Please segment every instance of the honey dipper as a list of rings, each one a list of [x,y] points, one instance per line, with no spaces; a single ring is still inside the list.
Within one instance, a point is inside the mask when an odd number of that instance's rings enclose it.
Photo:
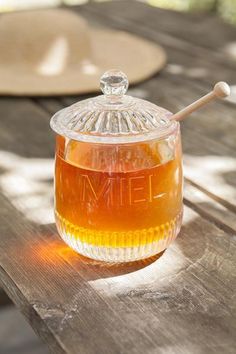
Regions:
[[[225,82],[218,82],[214,87],[212,91],[202,97],[173,115],[169,118],[172,120],[180,121],[184,119],[193,112],[197,110],[213,100],[217,98],[224,98],[230,95],[230,89],[229,85]]]

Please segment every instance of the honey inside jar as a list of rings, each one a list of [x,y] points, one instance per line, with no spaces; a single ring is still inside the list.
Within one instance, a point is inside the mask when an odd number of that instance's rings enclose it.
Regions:
[[[142,246],[147,255],[147,248],[151,248],[148,253],[153,254],[153,245],[159,244],[160,250],[165,249],[176,236],[181,223],[182,205],[182,169],[180,136],[179,131],[168,139],[132,144],[123,144],[117,145],[85,143],[72,140],[66,142],[65,137],[57,136],[57,143],[55,173],[55,210],[57,225],[64,240],[73,248],[85,255],[89,246],[89,256],[93,251],[93,257],[103,259],[99,252],[107,250],[105,259],[109,259],[109,250],[130,250],[132,259],[142,258]],[[123,260],[119,252],[119,260]],[[136,252],[137,256],[131,254]]]
[[[54,114],[50,123],[52,128],[57,134],[55,173],[55,217],[58,231],[63,240],[78,253],[94,259],[111,262],[128,262],[150,257],[164,250],[177,237],[182,221],[182,156],[179,123],[171,119],[171,113],[165,109],[145,100],[127,95],[128,83],[127,75],[118,70],[110,70],[101,75],[100,84],[102,95],[80,101]]]

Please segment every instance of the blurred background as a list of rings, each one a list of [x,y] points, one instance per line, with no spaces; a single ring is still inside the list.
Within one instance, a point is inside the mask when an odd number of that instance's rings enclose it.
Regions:
[[[0,354],[38,354],[42,353],[47,354],[48,350],[35,335],[32,330],[23,317],[13,305],[10,300],[0,288]],[[236,25],[236,0],[136,0],[145,3],[149,6],[158,7],[165,9],[178,11],[208,13],[214,14],[229,23]],[[103,2],[100,0],[0,0],[0,13],[12,12],[21,10],[63,6],[84,5],[82,4],[97,2]],[[11,341],[6,341],[5,338],[11,332]]]
[[[206,11],[213,12],[222,17],[226,21],[231,23],[236,24],[236,0],[136,0],[142,2],[143,2],[151,6],[167,9],[181,11]],[[26,9],[31,8],[36,8],[50,6],[58,6],[63,5],[70,6],[84,4],[88,2],[120,1],[118,0],[0,0],[0,11],[3,12]]]

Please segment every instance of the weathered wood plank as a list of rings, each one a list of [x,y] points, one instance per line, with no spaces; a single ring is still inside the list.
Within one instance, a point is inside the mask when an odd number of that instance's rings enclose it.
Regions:
[[[64,98],[54,98],[48,97],[46,98],[33,98],[32,100],[35,104],[41,106],[39,107],[43,107],[46,112],[49,113],[49,117],[55,113],[59,110],[63,108],[63,104],[62,99]]]
[[[0,97],[0,122],[1,126],[0,133],[0,147],[2,151],[7,151],[25,157],[45,158],[54,155],[54,134],[49,128],[49,116],[47,115],[29,99]]]
[[[80,286],[85,279],[84,272],[89,272],[88,282],[93,281],[92,288],[99,288],[98,294],[105,292],[105,303],[100,303],[96,296],[92,293],[89,298],[89,304],[86,308],[84,304],[85,317],[89,316],[91,310],[97,317],[97,311],[104,311],[107,305],[115,311],[119,307],[119,317],[128,314],[124,321],[128,323],[132,320],[132,313],[135,313],[134,323],[147,321],[146,327],[150,327],[150,333],[144,335],[142,327],[134,330],[133,323],[130,328],[124,327],[124,323],[117,319],[113,312],[106,315],[117,323],[117,327],[112,323],[108,321],[109,332],[111,327],[114,330],[119,331],[119,325],[125,328],[121,335],[125,338],[126,332],[131,332],[132,341],[138,335],[144,346],[137,342],[133,352],[137,352],[155,348],[158,346],[165,348],[167,339],[163,329],[168,325],[168,321],[173,322],[177,320],[178,326],[184,326],[184,320],[182,315],[176,319],[176,312],[179,307],[184,308],[186,302],[192,306],[192,302],[198,305],[198,301],[195,298],[196,293],[191,293],[192,288],[199,287],[188,278],[185,282],[191,284],[190,288],[185,289],[183,294],[178,290],[177,300],[173,299],[176,288],[165,288],[164,294],[160,288],[150,290],[150,285],[154,281],[152,277],[149,283],[142,286],[143,277],[147,277],[142,272],[142,266],[139,265],[140,270],[135,269],[133,265],[126,271],[136,274],[139,270],[142,274],[136,279],[126,279],[125,270],[123,270],[124,283],[133,284],[133,288],[129,289],[125,288],[124,296],[119,289],[119,295],[114,303],[107,300],[113,297],[112,293],[108,297],[108,290],[118,285],[111,286],[108,281],[107,287],[100,278],[111,278],[123,271],[119,270],[107,270],[103,268],[99,270],[100,277],[93,272],[94,265],[87,265],[85,260],[85,266],[79,265],[81,258],[73,253],[73,265],[71,259],[71,251],[61,242],[56,238],[51,239],[52,235],[50,230],[46,229],[41,233],[37,225],[29,223],[26,218],[17,211],[10,205],[7,205],[1,202],[3,210],[7,213],[1,213],[4,218],[1,224],[6,226],[1,230],[1,234],[7,232],[6,237],[6,241],[2,240],[6,248],[1,248],[9,251],[2,253],[6,254],[10,263],[14,258],[16,263],[6,266],[6,256],[0,261],[4,263],[4,268],[8,272],[0,275],[3,280],[8,292],[24,313],[30,319],[32,326],[36,329],[43,339],[47,341],[55,353],[65,350],[72,347],[72,352],[78,353],[75,348],[81,346],[81,342],[71,343],[71,332],[76,333],[86,324],[86,331],[88,331],[90,321],[86,322],[83,316],[79,321],[70,318],[78,311],[78,307],[82,306],[80,302],[80,296],[88,298],[87,291],[92,292],[90,283],[89,290],[83,290],[81,294]],[[174,314],[166,317],[166,313],[157,315],[160,310],[161,313],[161,304],[155,311],[150,304],[156,300],[161,301],[163,308],[175,309]],[[45,132],[45,121],[47,124],[47,114],[43,115],[42,110],[35,110],[32,120],[36,120],[40,119],[42,126],[37,128]],[[228,330],[227,320],[214,323],[213,329],[219,332]],[[177,265],[185,261],[179,259],[171,253],[163,267],[168,269],[172,268],[170,260],[176,259]],[[205,321],[211,321],[208,317],[205,319],[199,315],[191,314],[187,316],[192,321],[194,316],[196,326]],[[75,269],[69,277],[70,270],[66,272],[64,262],[62,268],[57,266],[57,262],[62,262],[61,257]],[[176,348],[175,339],[181,340],[175,329],[171,329],[171,347]],[[38,149],[48,149],[48,146],[39,147],[37,144],[30,152],[31,158],[38,155]],[[19,268],[18,280],[14,277],[14,282],[9,280],[9,272],[14,272],[15,268]],[[227,341],[226,346],[229,351],[233,344],[230,341],[231,331],[226,340],[221,334],[219,341]],[[103,343],[97,343],[95,338],[95,346],[109,345],[116,350],[114,344],[107,340],[105,335]],[[95,349],[92,344],[88,349],[86,344],[88,340],[86,336],[86,343],[82,345],[82,352],[89,352],[93,353]],[[97,323],[93,317],[91,321],[96,324],[96,334],[90,330],[90,335],[96,337],[97,335],[97,327],[103,328],[102,319],[100,319],[101,323]],[[64,284],[69,284],[72,283],[72,288],[67,295],[61,295],[60,293],[64,287],[69,288]],[[117,352],[124,351],[131,340],[128,336],[124,345],[118,346]],[[183,344],[183,351],[189,350],[198,344],[192,344],[190,341]],[[159,325],[157,318],[161,318],[162,324],[163,332],[157,332]],[[91,301],[98,301],[98,309],[95,311],[93,305],[89,306]],[[51,329],[60,327],[62,321],[63,322],[62,329],[59,334]],[[75,274],[78,268],[82,269],[83,273],[78,278]],[[206,341],[211,334],[204,336],[201,332],[200,340]],[[126,299],[127,304],[121,306],[120,299],[122,296]],[[152,337],[158,333],[161,340],[153,341]],[[191,338],[192,332],[197,330],[194,326],[187,332]],[[16,205],[20,211],[25,209],[20,206],[21,201],[19,199]],[[213,299],[207,295],[209,302],[217,303],[218,300]],[[35,290],[35,283],[31,281],[29,286],[29,279],[34,279],[37,283],[37,287]],[[25,238],[18,243],[18,239],[19,235],[23,235]],[[45,291],[54,294],[49,296],[45,299]],[[10,243],[9,234],[13,232],[14,236]],[[161,278],[161,273],[156,273],[155,268],[152,272]],[[40,239],[43,234],[46,240],[46,244]],[[191,229],[188,229],[186,235],[194,233]],[[189,247],[196,250],[189,239]],[[219,251],[214,251],[213,262]],[[24,293],[19,292],[19,286],[23,287]],[[202,349],[209,350],[212,343]],[[143,311],[150,311],[143,318]],[[171,273],[171,278],[175,277],[176,273]],[[31,264],[31,270],[27,270],[29,264]],[[70,304],[72,303],[75,310],[71,309]],[[163,273],[163,280],[168,274]],[[207,230],[208,234],[211,235],[212,231]],[[230,282],[223,285],[229,287]],[[221,302],[225,295],[221,294]],[[77,265],[76,267],[74,263],[75,256]],[[54,336],[59,343],[54,342]],[[187,262],[187,269],[191,265]],[[77,340],[82,338],[76,335]],[[60,337],[65,338],[63,343]],[[44,272],[46,272],[46,280],[44,277]],[[205,249],[205,244],[200,247]],[[49,322],[52,327],[47,327]],[[218,342],[219,348],[223,347]],[[15,266],[21,262],[21,266]],[[218,282],[222,281],[220,276]],[[63,321],[64,315],[67,319]],[[14,218],[14,225],[11,223]],[[202,226],[202,221],[198,223]],[[197,231],[193,234],[197,236]],[[141,301],[137,301],[141,296]],[[134,302],[133,298],[135,298],[137,302]],[[72,320],[73,325],[69,324]],[[42,261],[44,265],[40,266]],[[216,276],[214,273],[214,282]],[[74,286],[74,280],[77,284]],[[18,255],[16,258],[15,251]],[[185,268],[181,268],[184,272]],[[17,291],[15,287],[17,283]],[[63,306],[64,310],[60,310]],[[137,306],[139,310],[135,310]],[[204,303],[204,306],[209,306]],[[40,111],[39,115],[36,113]],[[40,259],[39,254],[42,255]],[[226,269],[224,275],[228,270]],[[34,291],[32,295],[32,288]],[[82,330],[83,339],[84,334]]]
[[[101,351],[105,342],[108,348],[113,348],[115,353],[121,351],[123,343],[115,343],[107,328],[113,326],[118,332],[118,320],[113,308],[105,310],[105,304],[96,293],[92,292],[88,284],[84,283],[77,271],[71,269],[66,263],[62,261],[48,241],[38,229],[22,220],[22,216],[10,206],[7,201],[2,199],[0,204],[10,211],[15,220],[14,226],[11,222],[4,221],[10,235],[1,239],[1,265],[0,269],[1,281],[6,291],[30,321],[32,326],[36,326],[36,331],[40,332],[47,341],[54,338],[58,342],[52,345],[52,349],[60,352],[64,350],[73,353],[95,353],[97,346]],[[92,341],[88,338],[95,337],[99,327],[102,329],[102,337],[98,336],[97,341]],[[18,238],[16,231],[24,237]],[[7,266],[7,259],[11,261]],[[103,353],[110,353],[107,349]],[[17,285],[17,293],[14,291]],[[8,279],[11,272],[12,276]]]
[[[231,192],[235,186],[233,162],[235,158],[234,132],[236,128],[234,120],[234,106],[227,103],[220,103],[183,123],[183,136],[185,156],[185,173],[189,179],[185,193],[185,203],[193,209],[185,208],[185,221],[179,238],[161,257],[122,266],[107,266],[81,257],[69,249],[56,234],[54,226],[39,226],[48,222],[48,208],[53,204],[41,204],[44,213],[40,213],[39,221],[29,209],[38,194],[43,199],[52,192],[52,160],[54,147],[53,136],[49,129],[49,114],[74,101],[73,98],[24,100],[0,99],[2,129],[0,134],[1,164],[0,186],[3,194],[0,198],[1,211],[0,216],[0,278],[7,292],[42,338],[49,344],[53,353],[164,353],[168,352],[189,353],[234,353],[236,349],[234,335],[236,327],[236,299],[234,295],[236,283],[236,268],[234,260],[236,251],[234,210],[235,201]],[[180,24],[181,16],[170,12],[165,23],[163,11],[159,12],[163,18],[159,27],[153,9],[142,11],[143,5],[128,4],[125,12],[123,1],[115,4],[81,8],[81,12],[95,22],[129,30],[165,44],[173,64],[188,68],[173,76],[173,65],[151,80],[133,89],[139,95],[174,111],[188,103],[199,94],[205,93],[211,81],[221,75],[234,80],[233,62],[227,61],[227,66],[221,70],[221,55],[205,48],[198,52],[206,43],[195,38],[196,49],[183,34],[183,28],[191,22],[198,23],[194,16],[185,19],[180,30],[171,23],[176,15]],[[22,186],[18,181],[17,166],[25,185],[29,186],[22,199],[22,191],[13,188],[14,184]],[[193,85],[190,79],[194,75],[189,71],[194,68],[208,70],[203,79],[199,74]],[[218,169],[213,171],[204,159],[207,155]],[[14,182],[10,187],[4,183],[10,174]],[[222,123],[221,114],[227,114],[225,118],[229,131]],[[210,58],[211,54],[213,58],[210,65],[201,58]],[[148,11],[153,12],[148,26]]]
[[[191,208],[196,211],[205,218],[214,223],[220,228],[232,235],[236,235],[236,217],[235,213],[230,210],[225,206],[218,202],[207,194],[202,191],[194,184],[189,180],[185,180],[184,197],[184,203]]]
[[[39,233],[39,227],[22,220],[22,215],[9,205],[8,201],[1,197],[1,205],[11,211],[11,216],[6,216],[1,222],[7,226],[5,237],[0,239],[1,253],[0,257],[1,267],[0,272],[3,285],[13,299],[44,338],[46,333],[50,333],[56,342],[52,347],[55,353],[59,350],[75,353],[88,353],[103,352],[126,353],[161,352],[168,347],[179,352],[192,352],[196,351],[219,352],[224,349],[227,353],[235,350],[234,332],[236,325],[234,314],[236,304],[233,296],[236,278],[234,256],[236,249],[236,241],[191,210],[186,209],[185,222],[181,235],[173,246],[165,252],[161,258],[151,263],[138,264],[136,270],[134,265],[121,268],[113,267],[107,268],[77,255],[62,243],[54,233],[54,229],[44,228]],[[15,221],[13,226],[11,221],[13,216]],[[16,293],[13,283],[17,285]]]

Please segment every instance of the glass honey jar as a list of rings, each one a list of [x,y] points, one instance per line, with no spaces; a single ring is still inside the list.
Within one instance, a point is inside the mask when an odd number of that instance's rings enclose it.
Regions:
[[[129,84],[126,75],[119,71],[112,70],[105,73],[101,78],[100,85],[104,95],[81,101],[56,113],[51,120],[51,127],[57,133],[56,142],[55,171],[55,217],[58,231],[62,238],[69,246],[82,255],[95,259],[110,262],[128,262],[150,257],[164,250],[176,237],[180,230],[182,219],[182,155],[179,123],[170,119],[170,112],[147,101],[125,95]]]

